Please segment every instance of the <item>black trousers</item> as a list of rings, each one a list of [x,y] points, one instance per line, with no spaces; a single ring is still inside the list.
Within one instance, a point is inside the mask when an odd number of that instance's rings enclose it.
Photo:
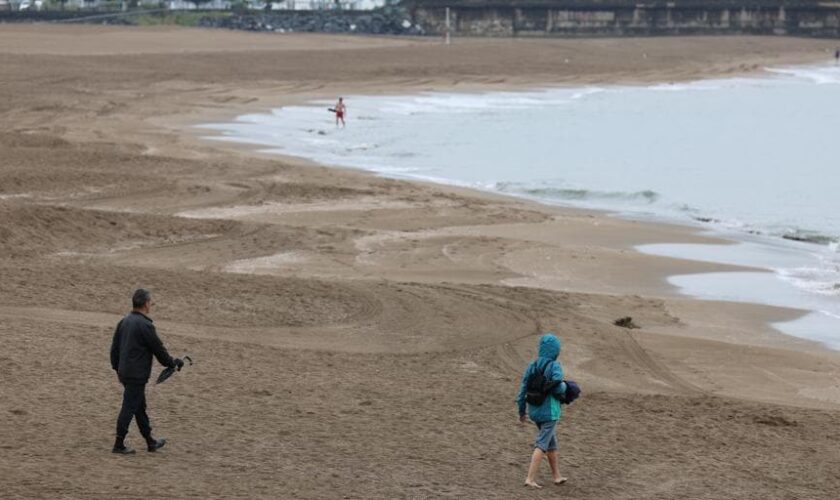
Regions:
[[[117,420],[116,433],[117,438],[124,439],[128,433],[129,428],[132,418],[135,418],[141,434],[147,440],[151,438],[151,426],[149,418],[146,412],[145,383],[140,383],[125,381],[121,381],[124,386],[124,392],[122,406]]]

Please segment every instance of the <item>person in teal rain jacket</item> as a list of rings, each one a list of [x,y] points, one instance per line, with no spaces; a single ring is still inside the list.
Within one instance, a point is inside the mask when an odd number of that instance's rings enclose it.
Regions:
[[[542,488],[535,480],[543,457],[547,457],[552,472],[554,485],[564,484],[568,480],[560,475],[557,460],[556,424],[562,415],[562,408],[558,399],[566,392],[566,384],[562,381],[564,376],[563,369],[560,363],[557,359],[561,350],[561,342],[553,333],[547,333],[540,338],[537,358],[529,363],[525,370],[523,375],[517,400],[520,422],[525,423],[530,418],[536,425],[538,429],[537,436],[525,484],[531,487]],[[540,405],[533,405],[526,402],[527,381],[536,370],[541,370],[548,381],[560,381]]]

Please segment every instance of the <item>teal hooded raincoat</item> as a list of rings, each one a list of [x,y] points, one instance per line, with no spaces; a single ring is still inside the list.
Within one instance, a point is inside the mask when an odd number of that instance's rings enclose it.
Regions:
[[[554,334],[548,333],[540,338],[537,358],[529,363],[523,374],[517,401],[520,416],[526,414],[526,394],[528,378],[535,369],[542,369],[548,376],[548,380],[563,380],[564,376],[563,368],[557,359],[561,350],[561,342]],[[532,421],[539,423],[558,420],[562,415],[562,408],[557,397],[562,397],[566,389],[566,385],[563,381],[555,387],[553,394],[548,397],[539,405],[527,404],[527,413]],[[546,367],[550,362],[550,368]]]

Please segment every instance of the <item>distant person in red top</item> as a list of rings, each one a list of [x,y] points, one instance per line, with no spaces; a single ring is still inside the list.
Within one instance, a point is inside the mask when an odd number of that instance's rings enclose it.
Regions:
[[[340,122],[342,129],[345,125],[345,121],[344,119],[346,112],[346,107],[343,102],[343,98],[339,97],[337,104],[335,106],[334,110],[336,117],[336,127],[338,127]]]

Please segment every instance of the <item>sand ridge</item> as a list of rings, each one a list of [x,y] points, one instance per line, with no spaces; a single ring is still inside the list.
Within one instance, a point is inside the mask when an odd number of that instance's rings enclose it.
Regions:
[[[270,35],[198,30],[0,25],[0,278],[0,378],[0,488],[9,498],[147,498],[149,483],[162,484],[183,498],[529,498],[561,494],[570,498],[834,498],[837,488],[840,357],[813,343],[782,336],[766,325],[801,313],[760,306],[706,303],[675,297],[663,275],[733,268],[645,256],[632,251],[633,244],[663,241],[713,241],[686,228],[621,221],[588,211],[556,209],[461,189],[403,182],[254,153],[247,148],[201,140],[186,126],[308,98],[342,94],[502,88],[533,84],[663,81],[745,73],[766,65],[819,60],[831,41],[746,37],[603,40],[460,40],[448,49],[428,39]],[[114,457],[108,452],[121,392],[106,359],[113,328],[135,286],[152,287],[159,307],[152,313],[172,354],[191,353],[197,363],[165,385],[148,389],[153,424],[171,443],[160,456]],[[586,391],[560,425],[561,467],[571,481],[559,491],[528,492],[521,488],[533,429],[517,425],[513,400],[523,365],[534,355],[537,336],[548,329],[564,338],[563,364]],[[628,314],[643,328],[629,331],[611,323]]]

